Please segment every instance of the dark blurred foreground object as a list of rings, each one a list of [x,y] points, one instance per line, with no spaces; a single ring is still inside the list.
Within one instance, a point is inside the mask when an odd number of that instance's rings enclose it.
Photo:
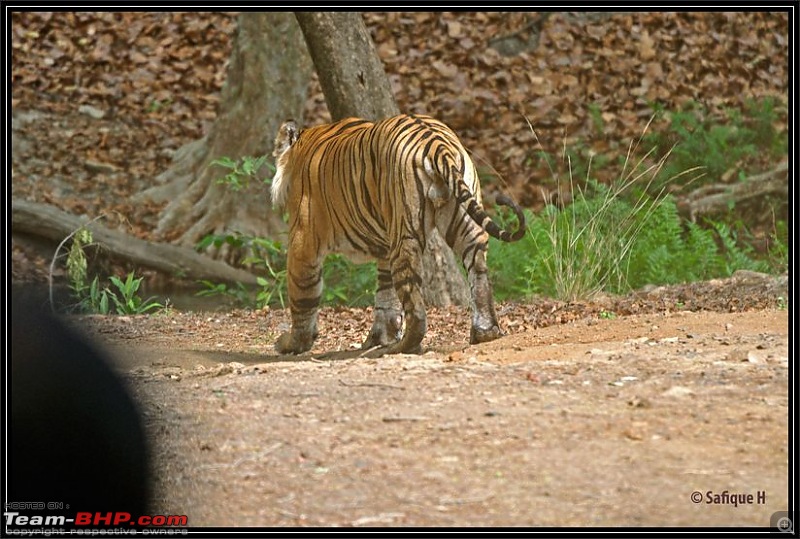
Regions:
[[[39,296],[18,289],[13,291],[9,315],[11,322],[10,417],[8,455],[8,502],[61,502],[71,511],[104,511],[146,514],[149,498],[149,456],[144,430],[138,409],[126,387],[103,355],[82,336],[45,310]]]

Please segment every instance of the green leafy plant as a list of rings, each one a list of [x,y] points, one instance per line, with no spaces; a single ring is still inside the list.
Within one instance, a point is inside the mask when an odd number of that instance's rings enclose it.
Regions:
[[[772,233],[770,235],[770,244],[768,252],[768,259],[774,271],[781,273],[788,271],[789,259],[788,234],[788,225],[786,221],[779,221],[774,224]]]
[[[244,253],[242,263],[252,267],[264,274],[257,277],[258,289],[254,294],[239,282],[234,288],[222,283],[213,283],[209,281],[199,281],[206,288],[196,293],[200,296],[209,296],[220,295],[232,298],[239,304],[249,307],[258,308],[273,304],[277,300],[281,307],[285,307],[287,273],[286,268],[286,254],[285,249],[280,241],[238,234],[207,235],[197,244],[196,249],[202,250],[212,246],[219,248],[226,244]]]
[[[163,109],[167,108],[172,105],[172,99],[168,98],[162,101],[155,99],[151,100],[149,105],[147,105],[146,110],[147,113],[155,113],[160,111]]]
[[[569,189],[572,193],[572,204],[562,209],[549,206],[543,214],[549,225],[544,244],[536,244],[539,251],[546,250],[550,255],[544,259],[544,268],[555,286],[556,297],[567,300],[586,299],[603,290],[620,291],[628,288],[628,262],[638,237],[649,224],[652,217],[665,198],[662,192],[654,198],[646,194],[663,167],[670,153],[655,161],[651,160],[652,150],[637,160],[633,160],[642,139],[630,146],[618,180],[609,185],[604,185],[592,180],[590,161],[584,186],[578,185],[570,174]],[[565,151],[567,170],[571,172],[570,157]],[[692,169],[681,174],[696,171]]]
[[[734,229],[722,222],[706,221],[703,225],[684,221],[679,214],[674,197],[664,196],[648,210],[638,209],[623,198],[616,198],[611,206],[601,211],[607,220],[607,226],[593,226],[590,221],[603,205],[604,196],[597,200],[597,195],[561,210],[550,206],[530,220],[526,237],[514,245],[492,240],[489,251],[489,262],[496,295],[500,299],[525,297],[538,294],[569,300],[587,298],[597,291],[622,293],[650,284],[672,284],[726,277],[741,269],[768,273],[774,268],[783,273],[787,268],[758,258],[750,247],[740,245]],[[784,248],[777,241],[775,249],[780,251]]]
[[[114,276],[108,278],[117,291],[113,291],[110,287],[100,288],[100,282],[98,277],[94,277],[83,296],[79,297],[81,311],[106,315],[110,314],[129,315],[145,314],[151,311],[164,309],[165,305],[155,301],[154,296],[143,300],[137,293],[143,277],[136,278],[133,272],[129,272],[124,280]]]
[[[128,315],[139,314],[144,314],[151,311],[164,308],[164,305],[155,301],[155,297],[151,297],[147,299],[142,299],[138,293],[143,277],[135,278],[133,272],[129,272],[124,281],[118,277],[110,275],[109,279],[117,291],[115,292],[108,288],[104,289],[103,294],[108,294],[115,306],[117,314],[124,314]]]
[[[539,263],[542,253],[537,249],[537,245],[543,243],[546,236],[545,223],[526,208],[524,212],[528,229],[525,236],[516,243],[507,243],[490,237],[488,253],[488,262],[491,280],[495,297],[499,300],[504,300],[514,298],[524,298],[534,294],[553,295],[552,289],[543,278],[535,275],[540,270]],[[495,220],[506,229],[513,219],[510,211],[502,207],[497,209]]]
[[[106,289],[100,289],[99,282],[99,278],[95,277],[90,285],[88,295],[81,300],[81,307],[83,311],[93,313],[106,315],[111,313],[109,302],[110,292]]]
[[[592,103],[587,106],[588,112],[594,128],[597,133],[602,134],[605,129],[605,122],[602,116],[602,110],[600,105],[596,103]]]
[[[268,155],[263,155],[258,157],[245,156],[238,160],[234,160],[228,157],[222,157],[211,162],[210,167],[215,165],[230,170],[227,174],[217,180],[217,183],[226,185],[236,191],[246,188],[249,184],[250,180],[256,177],[260,169],[265,165],[273,174],[275,170],[274,164],[266,162]],[[269,185],[271,183],[272,173],[270,177],[261,179],[264,183]]]
[[[51,266],[51,276],[58,253],[66,241],[73,238],[67,257],[66,263],[67,275],[72,296],[77,300],[77,308],[83,312],[103,314],[143,314],[158,309],[166,308],[163,304],[156,302],[154,297],[143,299],[137,294],[143,278],[136,278],[133,272],[128,273],[124,281],[114,275],[108,278],[115,288],[116,292],[107,287],[101,288],[99,277],[95,276],[90,283],[88,277],[88,265],[85,252],[85,248],[93,244],[92,234],[87,228],[81,227],[68,236],[58,247]],[[52,304],[52,281],[51,283],[51,306]]]
[[[273,303],[273,298],[277,297],[279,305],[283,308],[286,306],[285,301],[287,297],[287,284],[288,272],[285,266],[280,269],[276,269],[267,260],[265,263],[269,278],[258,277],[257,282],[260,287],[256,297],[256,303],[258,307],[266,306]]]
[[[115,291],[108,287],[100,288],[100,282],[98,277],[94,277],[84,296],[80,297],[80,307],[82,311],[106,315],[108,314],[131,315],[145,314],[151,311],[165,309],[165,305],[155,301],[154,296],[143,300],[137,292],[144,277],[136,278],[133,272],[129,272],[124,280],[110,275],[109,280],[116,289]]]
[[[757,258],[749,247],[740,245],[733,231],[724,223],[707,220],[704,227],[697,223],[682,221],[673,197],[667,197],[659,207],[653,218],[654,225],[643,231],[628,262],[629,282],[631,287],[638,288],[647,284],[671,284],[696,281],[729,276],[739,269],[763,272],[769,271],[770,267],[768,262]]]
[[[197,282],[206,288],[195,293],[196,296],[201,297],[223,296],[231,299],[234,304],[249,307],[256,307],[255,303],[251,300],[251,292],[241,283],[236,283],[232,286],[225,283],[216,283],[206,280],[202,280]]]
[[[211,245],[218,247],[225,243],[248,252],[243,262],[261,270],[262,275],[257,277],[258,286],[253,299],[253,293],[240,284],[232,288],[224,283],[200,282],[205,288],[197,293],[198,296],[207,296],[220,295],[232,298],[242,305],[255,308],[276,304],[286,307],[287,289],[286,250],[282,243],[278,241],[241,235],[227,235],[207,236],[198,244],[197,249],[205,248]],[[354,264],[342,255],[332,254],[327,257],[323,265],[323,294],[321,298],[321,305],[367,305],[373,301],[377,271],[374,263],[362,264]]]
[[[373,303],[377,278],[377,271],[375,263],[355,264],[342,255],[338,254],[332,254],[327,257],[323,267],[323,280],[324,286],[323,290],[322,303],[328,305],[366,306]]]

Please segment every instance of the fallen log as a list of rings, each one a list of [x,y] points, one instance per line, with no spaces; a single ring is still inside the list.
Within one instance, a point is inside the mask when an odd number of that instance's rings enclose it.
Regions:
[[[735,204],[748,199],[768,195],[784,195],[788,197],[788,161],[769,171],[746,178],[740,182],[732,184],[723,183],[704,186],[697,189],[689,194],[684,201],[690,220],[694,222],[698,216],[723,211]]]
[[[92,232],[94,242],[102,245],[103,249],[115,256],[145,267],[182,279],[201,280],[232,283],[256,284],[256,276],[244,270],[234,268],[222,262],[208,258],[189,248],[169,244],[149,242],[105,227],[97,222],[70,214],[50,205],[15,199],[12,203],[12,233],[22,233],[59,242],[83,225]]]

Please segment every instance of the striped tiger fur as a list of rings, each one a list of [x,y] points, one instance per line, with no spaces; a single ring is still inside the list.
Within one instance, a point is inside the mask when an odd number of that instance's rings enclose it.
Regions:
[[[274,206],[289,209],[288,294],[293,328],[279,337],[275,348],[281,353],[301,353],[310,349],[317,334],[317,314],[322,288],[321,265],[328,252],[340,252],[356,260],[377,259],[378,278],[373,327],[361,348],[379,347],[372,355],[391,353],[419,353],[426,328],[426,314],[422,294],[422,254],[434,226],[462,261],[468,273],[472,311],[471,344],[493,340],[502,335],[494,309],[491,286],[487,276],[486,252],[489,235],[504,241],[518,241],[525,233],[525,217],[516,202],[501,194],[496,203],[511,207],[520,223],[514,232],[502,229],[483,211],[479,182],[475,166],[454,132],[440,121],[422,115],[400,115],[374,123],[362,119],[350,118],[300,131],[294,121],[283,122],[275,141],[276,173],[270,190]]]

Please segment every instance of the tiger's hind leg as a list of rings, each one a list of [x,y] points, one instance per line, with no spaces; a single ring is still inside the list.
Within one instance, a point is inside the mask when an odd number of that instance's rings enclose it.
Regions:
[[[302,243],[290,240],[287,262],[288,284],[288,292],[292,323],[291,330],[282,334],[276,342],[275,347],[278,352],[284,354],[299,354],[310,350],[317,335],[317,321],[319,304],[322,290],[322,281],[321,264],[323,256],[321,254],[306,256],[302,255]]]
[[[399,341],[402,337],[403,331],[402,327],[404,318],[400,302],[394,287],[388,260],[381,260],[377,262],[378,274],[378,282],[375,302],[373,326],[367,338],[361,348],[365,350],[378,346],[385,346]]]
[[[447,243],[461,259],[468,274],[471,299],[472,320],[470,336],[470,344],[493,341],[503,335],[498,323],[493,301],[492,287],[488,277],[486,257],[489,235],[467,215],[462,207],[452,202],[436,214],[437,227]]]
[[[417,238],[408,238],[401,241],[400,245],[394,250],[391,256],[391,276],[405,319],[405,330],[401,340],[387,346],[381,347],[367,353],[366,357],[379,357],[386,354],[395,354],[399,353],[418,354],[422,352],[421,343],[426,331],[426,317],[425,306],[421,291],[422,281],[422,251]]]

